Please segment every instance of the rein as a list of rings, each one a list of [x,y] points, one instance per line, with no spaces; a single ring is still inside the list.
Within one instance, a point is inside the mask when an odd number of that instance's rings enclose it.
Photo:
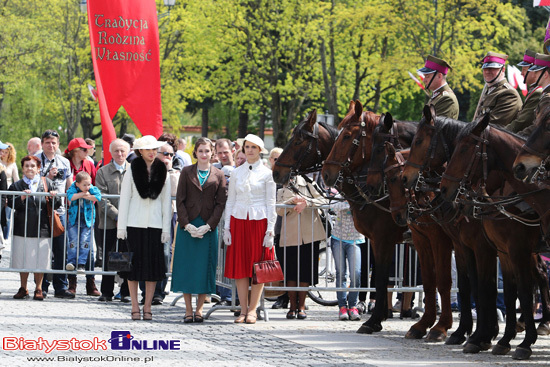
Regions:
[[[299,174],[304,174],[318,171],[323,168],[322,156],[320,151],[318,142],[319,138],[319,126],[318,121],[314,123],[312,132],[299,130],[299,133],[308,137],[309,141],[307,149],[303,151],[299,158],[293,164],[289,164],[281,163],[278,159],[274,164],[281,167],[290,168],[290,177],[294,177]],[[320,163],[316,163],[312,166],[308,168],[303,170],[299,170],[299,168],[302,164],[304,160],[310,156],[310,154],[314,149],[319,162]]]

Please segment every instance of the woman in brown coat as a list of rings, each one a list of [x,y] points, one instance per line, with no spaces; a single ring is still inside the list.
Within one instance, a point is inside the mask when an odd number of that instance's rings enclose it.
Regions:
[[[184,323],[203,322],[202,309],[206,295],[215,293],[216,289],[215,276],[216,272],[218,249],[218,235],[217,226],[225,207],[226,199],[226,181],[222,171],[212,166],[210,162],[213,151],[212,142],[206,138],[198,138],[192,155],[197,159],[197,163],[183,168],[178,185],[176,200],[179,227],[177,233],[172,276],[171,289],[175,292],[183,292],[186,306]],[[199,294],[195,312],[193,313],[192,294]]]

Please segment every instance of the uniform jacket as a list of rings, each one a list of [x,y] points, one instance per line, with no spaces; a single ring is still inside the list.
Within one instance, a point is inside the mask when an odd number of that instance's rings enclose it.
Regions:
[[[455,94],[449,86],[446,84],[437,90],[436,90],[428,103],[434,105],[436,112],[436,116],[448,117],[454,119],[458,119],[459,113],[459,104]]]
[[[509,124],[504,127],[511,132],[517,133],[529,127],[534,122],[535,118],[535,110],[537,106],[542,95],[542,88],[537,87],[528,94],[523,104],[523,106],[517,117]]]
[[[50,233],[46,201],[44,196],[37,196],[27,195],[25,200],[21,200],[21,196],[16,196],[14,200],[12,195],[8,195],[8,205],[15,210],[14,219],[11,224],[14,226],[14,235],[24,237],[26,232],[26,237],[38,237],[38,228],[40,228],[40,237],[49,237]],[[30,187],[21,179],[10,185],[9,191],[24,191]],[[43,179],[40,180],[37,188],[37,192],[48,192],[56,189],[53,183],[50,179],[46,178],[48,188],[44,191]],[[54,207],[58,207],[61,201],[53,199]],[[39,216],[40,218],[40,226],[39,225]],[[25,222],[28,225],[25,227]]]
[[[120,195],[119,211],[117,227],[120,230],[127,230],[127,227],[146,228],[153,228],[162,229],[162,233],[170,233],[170,229],[172,216],[170,181],[164,163],[157,159],[152,164],[150,177],[147,171],[146,165],[144,161],[141,157],[136,157],[131,164],[123,178]]]
[[[542,94],[538,102],[537,106],[535,110],[535,120],[539,112],[544,111],[546,108],[550,103],[550,86],[547,86],[542,92]],[[525,136],[530,136],[531,134],[534,130],[536,126],[535,124],[530,124],[530,125],[520,132],[518,133]]]
[[[326,234],[325,229],[321,221],[318,209],[314,209],[308,208],[314,205],[319,205],[326,204],[328,201],[323,197],[319,193],[311,184],[306,182],[302,177],[297,176],[295,185],[298,190],[306,200],[308,206],[299,214],[292,208],[278,208],[276,213],[282,217],[282,226],[280,234],[280,246],[297,246],[322,240],[325,240]],[[291,189],[285,187],[277,191],[277,202],[280,204],[292,204],[292,200],[296,195]],[[300,227],[300,233],[297,231]],[[312,211],[313,213],[313,222],[312,219]],[[286,221],[284,217],[286,213]],[[298,220],[300,224],[298,227]]]
[[[121,188],[123,178],[130,163],[127,163],[123,172],[121,173],[112,162],[98,169],[96,177],[96,185],[102,194],[119,195]],[[118,198],[114,199],[103,198],[102,202],[98,204],[99,228],[104,229],[116,229],[117,223],[119,200]],[[107,217],[105,220],[105,211],[107,213]]]
[[[486,87],[481,96],[477,106],[476,113],[473,119],[474,120],[487,112],[490,112],[490,122],[496,125],[505,126],[515,119],[522,106],[522,102],[521,98],[516,90],[508,84],[507,80],[502,80],[491,87]]]
[[[212,230],[216,228],[220,220],[224,210],[227,198],[226,189],[226,181],[223,172],[215,167],[211,166],[210,174],[203,186],[201,187],[197,174],[197,163],[182,169],[178,184],[176,198],[177,215],[179,224],[183,228],[193,220],[199,216],[210,226]]]

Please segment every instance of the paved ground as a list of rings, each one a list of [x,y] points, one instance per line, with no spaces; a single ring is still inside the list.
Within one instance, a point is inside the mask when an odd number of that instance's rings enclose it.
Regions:
[[[459,347],[429,344],[421,340],[406,340],[402,337],[412,324],[411,320],[391,319],[384,324],[384,330],[376,335],[361,335],[354,333],[361,323],[336,321],[337,309],[315,305],[309,301],[308,320],[289,320],[285,318],[286,310],[270,310],[270,322],[259,321],[256,325],[239,325],[233,323],[234,317],[229,311],[214,312],[211,318],[202,324],[183,324],[183,302],[169,306],[175,295],[169,295],[164,305],[153,306],[154,322],[130,321],[130,306],[119,302],[102,303],[84,294],[84,278],[80,276],[77,299],[66,301],[49,297],[43,302],[12,299],[19,286],[17,273],[0,272],[0,306],[1,314],[0,331],[3,341],[1,366],[107,366],[124,361],[135,365],[168,366],[397,366],[503,366],[550,365],[550,337],[539,338],[531,361],[517,363],[508,356],[496,357],[487,352],[476,355],[464,355]],[[134,341],[152,347],[156,341],[177,340],[180,350],[114,350],[108,341],[115,330],[129,332]],[[20,338],[26,340],[26,349],[34,348],[30,341],[44,340],[51,344],[57,340],[69,340],[73,345],[88,348],[92,344],[85,341],[94,339],[106,346],[108,350],[55,350],[48,354],[41,350],[5,350],[11,347],[21,347]],[[3,258],[2,266],[8,265]]]

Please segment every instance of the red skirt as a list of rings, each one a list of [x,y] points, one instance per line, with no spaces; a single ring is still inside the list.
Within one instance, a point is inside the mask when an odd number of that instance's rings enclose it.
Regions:
[[[230,230],[232,238],[231,246],[227,246],[224,276],[231,279],[251,278],[253,271],[253,264],[260,261],[264,252],[264,260],[269,260],[274,259],[274,254],[272,249],[263,248],[263,242],[267,228],[267,219],[257,220],[247,220],[237,219],[231,216],[230,223]]]

